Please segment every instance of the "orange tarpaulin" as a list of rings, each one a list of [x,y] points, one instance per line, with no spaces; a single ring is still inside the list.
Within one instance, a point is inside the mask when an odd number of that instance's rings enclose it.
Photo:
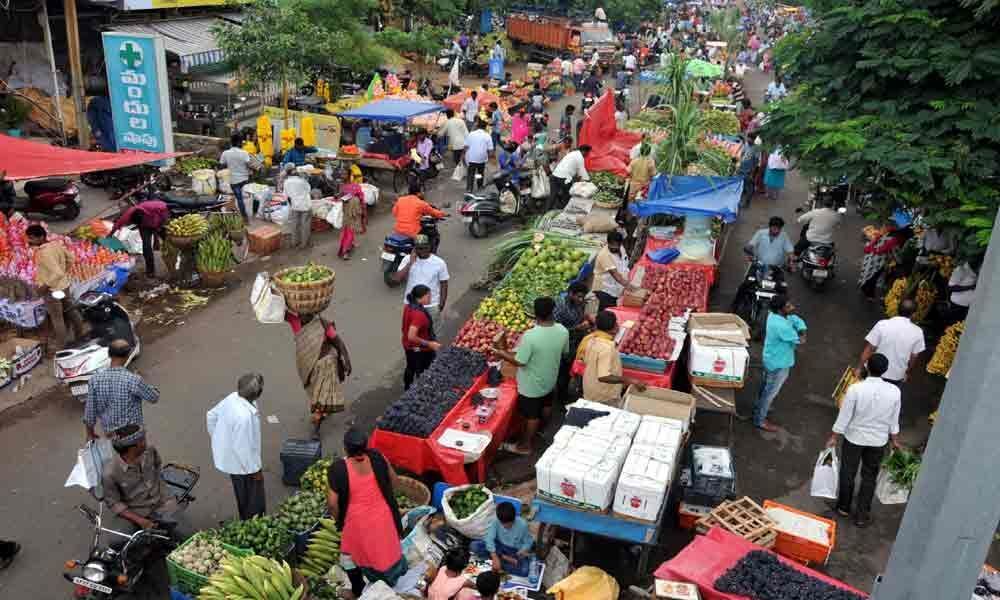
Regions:
[[[108,170],[176,157],[188,154],[184,152],[168,153],[120,152],[116,153],[87,151],[55,146],[0,134],[0,172],[4,172],[6,180],[20,180],[59,176],[73,175],[81,173]]]

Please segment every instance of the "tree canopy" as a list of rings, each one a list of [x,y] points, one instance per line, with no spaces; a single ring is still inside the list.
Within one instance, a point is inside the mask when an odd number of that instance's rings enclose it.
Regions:
[[[1000,36],[996,35],[1000,13],[994,0],[894,0],[837,2],[818,0],[812,2],[817,26],[785,37],[776,49],[777,64],[792,86],[791,96],[774,105],[762,134],[767,144],[776,144],[806,172],[831,179],[843,177],[884,194],[881,209],[887,212],[892,203],[924,208],[930,223],[957,230],[962,242],[962,254],[978,253],[987,244],[1000,199],[996,181],[1000,171],[1000,113],[995,106],[1000,89]]]

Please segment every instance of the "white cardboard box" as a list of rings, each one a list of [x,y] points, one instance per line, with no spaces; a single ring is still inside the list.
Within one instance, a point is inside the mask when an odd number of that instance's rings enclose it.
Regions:
[[[699,342],[697,337],[692,337],[689,356],[689,375],[703,379],[702,385],[711,385],[707,382],[715,382],[731,387],[742,387],[744,383],[749,361],[749,353],[745,347],[705,345]]]
[[[615,491],[614,512],[624,516],[649,521],[655,521],[665,500],[672,474],[673,462],[663,462],[636,452],[631,452],[625,462]]]
[[[697,585],[691,583],[671,581],[669,580],[655,579],[655,596],[669,600],[701,600]]]

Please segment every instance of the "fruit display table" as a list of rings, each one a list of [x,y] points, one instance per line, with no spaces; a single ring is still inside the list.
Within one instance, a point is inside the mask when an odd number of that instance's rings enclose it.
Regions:
[[[485,481],[487,469],[502,444],[508,436],[516,405],[517,389],[514,380],[506,380],[499,385],[494,412],[484,423],[480,424],[471,400],[474,395],[487,386],[485,373],[474,382],[465,395],[451,410],[427,439],[393,432],[376,428],[371,437],[370,447],[378,450],[394,465],[419,475],[434,471],[439,472],[445,482],[456,485]],[[491,441],[475,462],[466,463],[466,456],[460,451],[442,445],[437,441],[448,428],[465,432],[491,435]]]
[[[668,363],[664,371],[659,373],[623,367],[623,375],[637,379],[650,386],[672,389],[675,363]],[[617,306],[607,309],[616,315],[619,324],[629,320],[638,322],[640,309],[631,307]],[[582,376],[585,371],[585,366],[582,360],[576,360],[571,367],[571,376]]]

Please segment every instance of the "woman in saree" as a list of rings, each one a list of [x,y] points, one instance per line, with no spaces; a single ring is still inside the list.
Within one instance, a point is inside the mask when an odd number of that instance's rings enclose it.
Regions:
[[[341,197],[343,204],[343,221],[338,256],[344,260],[349,260],[351,253],[356,245],[356,236],[366,232],[366,210],[364,200],[364,192],[360,184],[350,183],[341,186]]]
[[[314,435],[318,436],[319,426],[327,415],[343,411],[346,407],[342,384],[352,370],[348,349],[332,321],[327,321],[318,315],[300,315],[292,311],[286,311],[285,319],[290,325],[294,335],[296,356],[296,364],[300,380],[306,392],[311,418],[316,430]]]

